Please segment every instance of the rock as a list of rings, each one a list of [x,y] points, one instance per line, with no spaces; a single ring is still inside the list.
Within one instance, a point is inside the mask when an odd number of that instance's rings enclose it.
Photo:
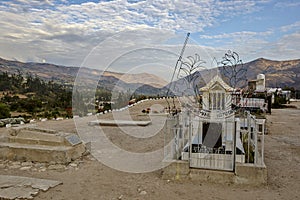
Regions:
[[[17,161],[10,163],[13,165],[21,165],[21,162]]]
[[[74,168],[78,167],[79,166],[75,163],[70,163],[72,164],[68,165]]]
[[[45,172],[46,170],[46,168],[43,168],[39,169],[39,172]]]
[[[51,165],[47,168],[50,170],[65,170],[65,166],[60,164],[56,164],[58,165]]]
[[[9,169],[18,169],[22,166],[18,165],[13,165],[9,166]]]
[[[56,163],[57,162],[51,161],[50,161],[49,165],[55,165]]]
[[[36,163],[33,165],[37,168],[45,168],[46,164],[44,163]]]
[[[146,191],[142,191],[141,190],[140,195],[146,195],[148,193]]]
[[[33,163],[29,161],[21,163],[21,166],[33,166]]]
[[[121,200],[123,197],[123,195],[120,195],[118,198],[118,200]]]
[[[26,167],[21,167],[20,170],[24,171],[29,170],[33,167],[29,166],[24,166]]]

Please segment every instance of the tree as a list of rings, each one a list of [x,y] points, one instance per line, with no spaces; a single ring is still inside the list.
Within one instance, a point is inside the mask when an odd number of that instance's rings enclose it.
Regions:
[[[10,111],[9,107],[5,104],[4,103],[0,103],[0,119],[7,118],[8,118],[12,115],[10,115]]]

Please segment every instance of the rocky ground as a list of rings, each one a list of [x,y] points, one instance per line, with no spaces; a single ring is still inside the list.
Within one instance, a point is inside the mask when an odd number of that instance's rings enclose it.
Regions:
[[[80,199],[84,200],[99,199],[133,199],[137,200],[148,199],[208,199],[279,199],[300,199],[300,131],[300,103],[294,103],[299,109],[283,109],[273,110],[271,115],[267,115],[268,133],[265,138],[265,162],[268,168],[268,184],[263,186],[227,185],[213,183],[201,182],[163,180],[161,177],[161,170],[148,173],[131,173],[121,172],[106,166],[97,160],[91,155],[85,156],[73,162],[66,166],[49,163],[13,162],[5,161],[0,161],[0,175],[15,175],[63,181],[63,184],[55,187],[46,192],[41,192],[34,199],[53,199],[57,200],[64,199]],[[76,132],[76,128],[73,120],[65,120],[61,121],[54,121],[42,122],[37,125],[41,127],[70,132]],[[143,107],[150,107],[154,104],[164,105],[162,102],[153,101],[132,108],[132,111],[138,116]],[[117,140],[124,140],[124,137],[113,137],[120,129],[110,127],[110,133],[115,143],[122,145],[129,145],[128,140],[124,143]],[[110,119],[112,115],[108,114],[100,117]],[[158,144],[162,137],[154,137]],[[137,149],[141,151],[147,150],[151,145],[146,148]]]

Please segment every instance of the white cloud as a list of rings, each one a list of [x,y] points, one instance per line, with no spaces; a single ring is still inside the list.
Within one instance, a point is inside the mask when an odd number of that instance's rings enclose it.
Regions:
[[[108,45],[115,44],[114,48],[108,48],[117,52],[120,45],[124,48],[136,46],[144,47],[160,45],[159,47],[178,33],[187,32],[203,32],[206,28],[211,27],[223,21],[249,13],[255,12],[261,9],[261,5],[269,0],[244,0],[234,0],[224,1],[212,0],[176,1],[170,0],[132,1],[118,0],[106,2],[92,2],[69,5],[65,0],[58,4],[53,0],[15,0],[0,2],[0,56],[7,58],[16,58],[23,61],[46,61],[68,65],[79,65],[93,48],[97,47],[100,42],[103,46],[101,52],[103,53]],[[261,51],[258,46],[269,44],[262,39],[269,36],[272,32],[253,32],[242,31],[233,33],[226,33],[218,35],[201,35],[202,39],[228,39],[236,41],[241,40],[244,47],[240,47],[243,52]],[[208,58],[217,55],[232,44],[228,44],[217,48],[211,47],[197,46]],[[179,53],[182,44],[170,47],[165,45],[171,52]],[[114,39],[117,43],[105,43],[110,37]],[[187,49],[188,55],[192,53],[191,49]],[[282,27],[283,31],[290,27]],[[123,31],[127,34],[117,34]],[[298,24],[291,28],[297,28]]]
[[[284,26],[280,27],[280,30],[284,32],[287,32],[293,30],[299,30],[300,28],[300,21],[297,21],[297,22]]]
[[[274,7],[281,8],[296,7],[300,6],[300,2],[296,0],[297,1],[288,2],[290,1],[278,2],[274,5],[276,6]]]
[[[272,31],[260,32],[244,31],[240,31],[242,32],[225,33],[217,35],[200,35],[200,38],[207,39],[225,39],[229,38],[231,39],[244,38],[242,39],[252,38],[258,36],[268,36],[272,34],[273,33]]]

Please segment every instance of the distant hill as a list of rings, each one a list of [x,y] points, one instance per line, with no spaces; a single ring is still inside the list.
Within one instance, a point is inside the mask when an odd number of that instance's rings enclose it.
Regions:
[[[253,61],[244,64],[243,68],[247,69],[246,79],[243,84],[245,85],[239,85],[239,87],[244,87],[248,80],[255,80],[258,74],[265,74],[266,78],[266,87],[293,87],[297,90],[300,90],[300,59],[296,60],[279,61],[275,61],[262,58],[260,58]],[[222,68],[207,69],[200,71],[198,71],[191,75],[197,77],[195,83],[197,83],[199,88],[203,87],[210,79],[218,73],[222,74]],[[193,91],[191,89],[187,89],[185,78],[180,79],[175,81],[166,86],[162,89],[162,93],[165,93],[169,88],[178,95],[181,95],[182,93],[189,94],[193,94]]]
[[[300,88],[300,59],[295,60],[279,61],[275,61],[262,58],[258,59],[245,64],[245,66],[248,70],[247,76],[249,80],[257,78],[256,77],[256,75],[262,73],[266,75],[266,86],[269,87],[284,87],[286,86],[293,87],[299,90]]]
[[[70,67],[64,66],[45,63],[32,63],[34,62],[25,63],[17,61],[13,61],[2,59],[0,57],[0,72],[7,72],[11,74],[20,72],[25,75],[28,73],[39,77],[47,81],[51,80],[57,82],[65,84],[73,84],[79,69],[81,74],[88,80],[99,80],[99,85],[107,89],[112,90],[113,88],[117,89],[121,91],[131,90],[135,90],[139,93],[141,92],[148,95],[157,94],[159,93],[159,89],[168,83],[165,80],[155,75],[147,73],[130,74],[126,74],[99,70],[95,69],[88,68]]]
[[[41,78],[47,80],[52,80],[57,82],[73,84],[79,69],[88,80],[99,80],[99,84],[105,88],[110,90],[115,89],[122,91],[130,90],[149,95],[158,94],[165,95],[170,85],[163,79],[155,75],[147,73],[131,74],[127,74],[97,70],[97,69],[73,67],[69,67],[45,63],[25,63],[17,61],[11,61],[0,58],[0,71],[6,71],[9,73],[16,73],[19,71],[24,74],[28,73],[35,74]],[[247,67],[247,80],[254,80],[258,74],[262,73],[266,75],[266,83],[267,87],[283,87],[288,86],[300,90],[300,60],[275,61],[262,58],[243,64],[246,69]],[[215,73],[216,69],[210,69],[208,70],[198,71],[196,75],[199,77],[196,82],[200,82],[199,87],[202,87],[209,79]],[[171,84],[176,86],[179,94],[186,89],[183,79],[180,79]]]
[[[168,82],[161,78],[155,75],[147,73],[131,74],[126,74],[113,72],[105,71],[104,74],[104,76],[112,76],[126,83],[138,83],[147,85],[159,88],[163,87],[168,84]]]

